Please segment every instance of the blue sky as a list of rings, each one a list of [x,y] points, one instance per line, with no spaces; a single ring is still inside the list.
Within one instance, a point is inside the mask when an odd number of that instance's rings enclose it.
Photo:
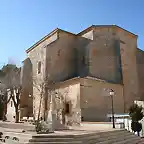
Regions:
[[[25,50],[45,35],[57,27],[72,32],[76,33],[93,24],[97,25],[101,24],[105,25],[106,24],[115,24],[120,26],[138,35],[139,35],[138,44],[138,48],[144,49],[144,0],[0,0],[0,67],[8,62],[16,63],[16,64],[20,65],[22,60],[24,60],[26,56]]]

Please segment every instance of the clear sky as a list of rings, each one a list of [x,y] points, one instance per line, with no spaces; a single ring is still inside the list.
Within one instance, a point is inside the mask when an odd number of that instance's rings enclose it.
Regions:
[[[28,48],[41,38],[57,27],[75,33],[79,32],[84,29],[93,24],[95,25],[100,24],[104,25],[107,24],[115,24],[120,26],[138,35],[139,35],[138,42],[138,47],[144,50],[144,0],[0,0],[0,67],[8,62],[12,62],[20,65],[22,60],[24,60],[26,56],[25,50]]]

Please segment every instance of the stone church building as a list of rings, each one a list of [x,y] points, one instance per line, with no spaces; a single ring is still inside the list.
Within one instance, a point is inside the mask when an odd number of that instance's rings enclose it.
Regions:
[[[23,61],[22,74],[22,79],[23,91],[21,99],[22,102],[21,107],[21,115],[25,117],[33,106],[33,113],[36,119],[39,111],[39,105],[41,98],[40,90],[34,85],[35,81],[37,81],[37,87],[40,87],[42,82],[48,77],[55,81],[58,89],[62,91],[66,89],[68,90],[67,94],[62,96],[66,105],[69,103],[69,113],[66,115],[69,121],[71,119],[76,122],[87,121],[108,121],[107,114],[111,114],[111,100],[109,96],[109,92],[105,89],[113,89],[115,94],[113,97],[114,101],[114,110],[115,114],[123,114],[128,112],[129,107],[133,104],[134,100],[144,100],[144,90],[143,86],[144,82],[144,52],[137,47],[137,42],[138,36],[116,25],[93,25],[77,34],[74,34],[57,28],[37,42],[26,51],[28,57]],[[43,93],[42,104],[40,108],[40,116],[43,117],[46,106],[47,105],[45,101],[47,93]],[[50,98],[47,97],[49,103]]]

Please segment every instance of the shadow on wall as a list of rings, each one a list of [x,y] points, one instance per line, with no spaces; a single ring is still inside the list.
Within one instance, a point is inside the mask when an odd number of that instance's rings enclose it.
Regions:
[[[88,107],[90,108],[82,108],[81,111],[81,115],[82,121],[89,122],[107,122],[111,120],[107,117],[107,113],[105,112],[101,112],[103,111],[99,109],[94,107],[95,108],[90,107],[92,108]]]
[[[32,109],[33,105],[33,100],[32,96],[33,92],[33,85],[32,70],[32,64],[30,59],[28,58],[26,59],[25,59],[23,63],[22,74],[21,79],[22,89],[21,102],[20,107],[26,109],[24,111],[28,111],[26,112],[28,113],[24,112],[25,115],[23,116],[27,116],[27,114],[30,115],[32,115],[32,113],[30,114],[28,114],[34,110],[30,110],[31,111],[27,110],[27,109],[32,108],[30,109]],[[23,117],[22,115],[21,117]]]

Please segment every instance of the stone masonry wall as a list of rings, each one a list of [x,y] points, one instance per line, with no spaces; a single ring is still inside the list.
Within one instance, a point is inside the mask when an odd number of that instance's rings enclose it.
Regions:
[[[28,57],[25,61],[24,59],[23,65],[21,70],[22,72],[22,77],[21,75],[22,82],[21,80],[22,88],[21,103],[20,105],[21,111],[21,118],[24,117],[28,116],[32,116],[33,114],[33,99],[32,97],[33,93],[32,78],[32,64],[29,58]]]
[[[143,89],[144,83],[144,51],[141,50],[137,48],[137,56],[136,54],[137,66],[138,77],[139,85],[139,90],[140,100],[144,100],[144,87]]]
[[[95,77],[106,80],[113,83],[121,83],[121,78],[122,80],[121,74],[119,70],[120,66],[120,51],[119,47],[116,47],[117,42],[115,38],[109,30],[109,28],[103,28],[99,30],[101,31],[97,31],[97,29],[94,29],[93,37],[94,37],[90,44],[86,47],[89,51],[89,75]]]
[[[80,92],[80,96],[81,114],[83,121],[108,121],[107,114],[111,114],[111,106],[112,106],[111,102],[111,98],[109,95],[108,91],[104,90],[107,89],[113,89],[115,93],[114,97],[113,95],[114,105],[114,110],[115,114],[120,114],[124,112],[124,108],[123,91],[123,86],[119,84],[113,84],[97,80],[87,79],[82,79],[81,81]]]
[[[117,34],[120,38],[121,44],[120,42],[121,57],[122,69],[123,77],[124,91],[125,107],[125,111],[127,112],[130,106],[133,104],[134,100],[139,100],[140,98],[138,92],[139,85],[138,81],[138,77],[136,61],[136,57],[137,41],[137,37],[134,37],[127,34],[126,32],[122,31],[118,31]]]
[[[76,79],[67,80],[67,81],[61,83],[59,89],[58,88],[59,93],[61,93],[62,98],[63,96],[63,102],[64,102],[62,107],[64,107],[64,104],[69,103],[69,108],[70,110],[68,114],[66,114],[66,124],[71,125],[75,125],[80,124],[81,120],[81,116],[80,101],[80,84],[79,79],[76,78]]]
[[[32,64],[32,68],[33,78],[32,76],[33,82],[33,113],[35,117],[36,120],[38,118],[39,108],[40,110],[40,117],[43,117],[44,113],[43,114],[44,110],[44,99],[43,101],[44,95],[42,99],[41,98],[41,94],[43,90],[42,87],[43,83],[44,85],[45,70],[46,66],[45,68],[46,56],[46,48],[47,44],[49,44],[52,40],[51,36],[49,41],[49,38],[38,45],[28,53],[28,57],[30,60]],[[39,61],[41,64],[41,70],[39,74],[38,72],[38,65]],[[53,39],[56,40],[56,36],[55,37],[54,35]],[[58,33],[54,34],[56,35],[56,34]]]

